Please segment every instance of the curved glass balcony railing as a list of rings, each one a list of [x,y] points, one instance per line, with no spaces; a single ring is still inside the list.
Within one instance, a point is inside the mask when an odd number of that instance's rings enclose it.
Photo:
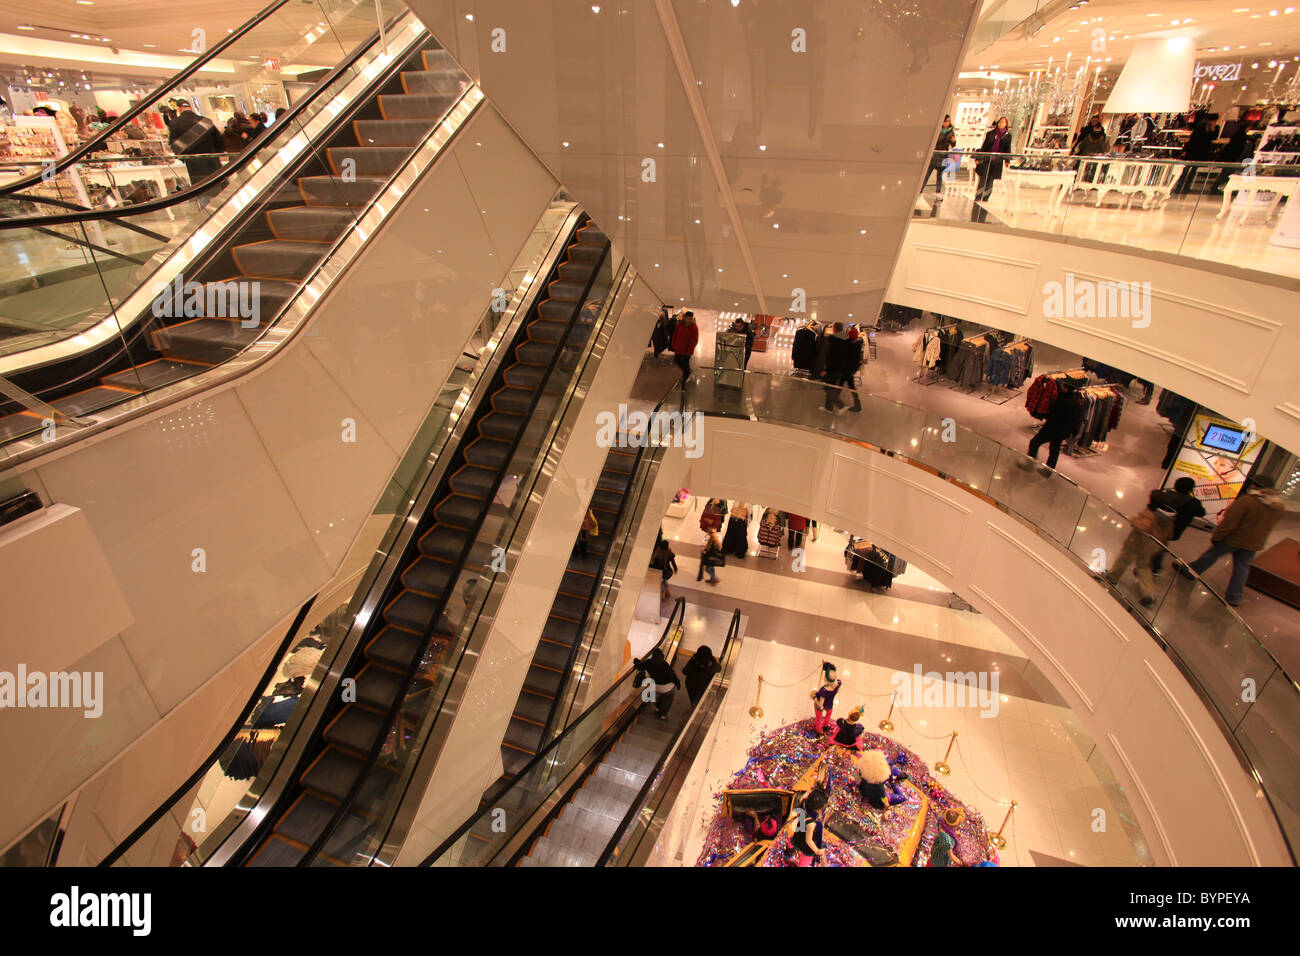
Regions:
[[[482,102],[482,96],[399,0],[380,0],[391,16],[383,30],[376,29],[373,4],[368,7],[370,34],[269,130],[262,142],[223,165],[206,184],[133,206],[0,220],[0,350],[0,468],[108,426],[121,417],[172,402],[258,363],[293,334],[322,294]]]
[[[1113,585],[1101,574],[1106,556],[1117,557],[1131,528],[1126,516],[1056,472],[1047,470],[1020,451],[957,425],[937,414],[863,394],[863,413],[828,418],[821,409],[825,398],[821,384],[785,376],[746,372],[742,389],[714,388],[713,369],[699,369],[694,387],[687,390],[686,407],[706,415],[772,422],[836,435],[932,472],[1025,522],[1098,576],[1098,581],[1145,627],[1200,693],[1249,772],[1259,782],[1295,859],[1300,832],[1300,688],[1234,610],[1200,580],[1183,578],[1176,570],[1185,567],[1176,555],[1167,552],[1163,580],[1158,580],[1150,604],[1143,604],[1132,574]],[[1255,700],[1243,700],[1246,685],[1255,688]]]
[[[1170,153],[1169,158],[1147,155],[1071,156],[1063,149],[1039,149],[1021,153],[937,152],[933,156],[949,160],[942,189],[936,191],[932,172],[914,207],[914,218],[1033,231],[1201,259],[1280,276],[1300,279],[1300,210],[1291,211],[1300,198],[1300,165],[1271,162],[1270,150],[1260,150],[1251,162],[1188,162],[1176,158],[1176,147],[1153,147],[1145,152]],[[976,166],[986,157],[1002,160],[1002,172],[985,198]]]

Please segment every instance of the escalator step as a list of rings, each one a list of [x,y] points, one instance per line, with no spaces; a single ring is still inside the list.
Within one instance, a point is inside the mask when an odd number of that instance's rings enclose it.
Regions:
[[[567,650],[576,642],[581,626],[575,622],[555,617],[549,617],[543,626],[542,640],[553,646],[558,645]],[[541,663],[551,666],[548,662],[542,661]]]
[[[534,397],[534,391],[521,388],[513,388],[508,386],[497,391],[490,396],[489,402],[492,409],[522,416],[527,412]]]
[[[519,698],[513,712],[513,717],[523,722],[539,725],[544,723],[548,717],[553,703],[552,699],[527,693],[522,693]]]
[[[277,834],[309,846],[325,831],[338,806],[306,792],[300,796],[286,814],[278,822],[276,828]],[[369,828],[370,821],[349,812],[340,821],[329,843],[332,848],[345,840],[356,838]]]
[[[510,747],[501,747],[503,770],[505,774],[512,778],[517,776],[527,765],[532,759],[533,755]]]
[[[568,281],[585,284],[586,280],[590,277],[592,269],[590,262],[569,259],[557,265],[557,273],[559,278]]]
[[[572,303],[576,303],[584,296],[586,281],[557,280],[552,282],[547,286],[546,293],[548,299]]]
[[[602,246],[608,242],[608,238],[606,234],[593,224],[589,222],[578,230],[576,237],[579,244],[587,246]]]
[[[558,676],[566,670],[571,647],[567,645],[542,641],[537,645],[533,657],[533,665],[551,669],[556,672]],[[574,626],[570,622],[560,622],[570,627]],[[551,626],[553,619],[547,621],[547,626]]]
[[[524,421],[521,416],[494,411],[482,418],[478,424],[478,431],[484,436],[505,441],[512,441],[518,434]]]
[[[203,370],[205,364],[167,359],[159,359],[105,377],[101,380],[104,385],[134,390],[151,390],[165,386],[189,377]],[[61,400],[50,403],[61,410],[66,411]]]
[[[442,525],[437,525],[422,536],[419,542],[419,551],[429,557],[448,562],[458,562],[470,537],[471,532]]]
[[[402,572],[401,581],[407,588],[429,595],[442,596],[453,578],[455,567],[449,563],[425,557],[421,557]]]
[[[364,767],[365,761],[361,758],[344,752],[334,747],[326,747],[323,751],[301,776],[300,782],[304,788],[340,802],[346,798],[350,789],[358,779]]]
[[[592,775],[594,779],[608,781],[618,786],[631,788],[638,791],[644,782],[644,775],[614,767],[606,761],[601,763]]]
[[[450,486],[455,493],[466,497],[487,500],[491,498],[495,491],[499,476],[499,470],[467,465],[463,465],[448,480]]]
[[[544,370],[533,366],[516,364],[506,369],[503,374],[503,380],[508,386],[526,388],[534,390],[541,386],[545,375]]]
[[[407,94],[424,95],[434,95],[444,99],[445,103],[443,111],[449,108],[455,97],[459,95],[466,80],[464,75],[457,69],[440,69],[423,71],[404,71],[401,75],[403,89]]]
[[[621,497],[626,494],[629,476],[621,472],[607,469],[602,472],[597,481],[597,494],[602,493],[616,494]]]
[[[273,279],[304,279],[325,255],[326,249],[321,243],[278,240],[264,240],[234,247],[230,251],[242,274],[251,277],[261,277]]]
[[[454,70],[459,72],[460,68],[447,50],[440,48],[423,50],[421,57],[425,70],[436,71]]]
[[[637,454],[635,450],[614,448],[610,450],[605,463],[604,470],[620,472],[630,476],[635,469],[636,465]]]
[[[538,304],[537,310],[539,318],[551,321],[559,321],[567,325],[573,317],[576,303],[559,300],[544,300]]]
[[[365,656],[370,660],[404,672],[414,657],[420,653],[425,639],[420,635],[391,627],[385,627],[366,645]]]
[[[417,94],[381,94],[378,98],[379,108],[384,119],[406,120],[413,119],[425,119],[431,122],[441,119],[451,104],[452,96],[439,94],[419,93]]]
[[[512,717],[503,742],[507,748],[526,753],[529,759],[535,754],[541,745],[541,739],[543,728],[535,724]]]
[[[432,597],[409,590],[402,590],[383,610],[383,619],[388,623],[422,635],[425,633],[439,606],[439,598]]]
[[[412,120],[400,120],[368,119],[354,121],[353,126],[358,142],[366,146],[401,146],[409,149],[418,145],[426,138],[432,126],[430,122],[422,119]]]
[[[566,594],[557,594],[553,603],[551,611],[551,617],[576,622],[582,622],[585,618],[590,606],[590,599],[573,597]]]
[[[562,682],[562,675],[554,671],[541,668],[534,666],[530,666],[523,688],[536,694],[553,697],[558,692]]]
[[[602,245],[589,245],[573,244],[567,251],[568,260],[583,262],[593,264],[600,258],[604,250]]]
[[[360,707],[353,706],[346,708],[336,716],[323,733],[324,739],[330,743],[361,756],[367,756],[379,736],[387,731],[387,721],[383,715]]]
[[[326,151],[330,167],[336,175],[342,175],[345,171],[344,161],[351,160],[351,175],[388,178],[403,164],[411,152],[408,147],[398,146],[348,146],[346,147],[329,147]]]
[[[486,509],[487,501],[454,494],[444,499],[434,507],[434,516],[438,522],[463,530],[471,530]]]
[[[621,491],[598,489],[592,496],[591,503],[592,509],[617,514],[621,508],[625,499],[625,492]]]
[[[336,176],[301,176],[297,181],[303,202],[312,206],[364,207],[374,198],[385,185],[385,179],[358,176],[354,181],[344,181]]]
[[[594,575],[574,570],[566,570],[559,587],[558,591],[585,601],[589,601],[596,588],[598,580]]]
[[[151,333],[152,346],[169,358],[211,365],[219,364],[240,352],[260,336],[262,330],[257,325],[246,329],[239,319],[200,318],[159,329]]]
[[[404,675],[389,668],[369,663],[356,675],[356,696],[357,702],[386,713],[393,703],[406,690],[403,681]]]
[[[466,449],[464,455],[466,461],[471,464],[499,470],[505,467],[510,446],[507,442],[495,440],[485,437],[478,437]]]
[[[549,365],[555,355],[557,348],[557,344],[526,341],[515,349],[515,358],[518,363],[544,368]]]
[[[558,343],[564,338],[568,329],[567,323],[562,321],[545,319],[536,319],[527,326],[526,333],[529,340],[545,343]]]
[[[261,867],[294,867],[306,854],[306,848],[295,845],[276,835],[272,834],[268,840],[261,846],[250,861],[250,866]]]
[[[354,211],[341,206],[299,205],[268,211],[267,218],[273,234],[278,240],[327,243],[337,239],[355,220]]]

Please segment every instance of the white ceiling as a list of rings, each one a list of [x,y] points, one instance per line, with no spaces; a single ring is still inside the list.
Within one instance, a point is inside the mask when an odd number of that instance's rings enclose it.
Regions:
[[[791,315],[795,289],[806,289],[809,312],[821,306],[824,318],[869,318],[878,310],[961,55],[976,0],[710,0],[620,0],[606,4],[568,0],[410,0],[412,6],[525,140],[626,253],[664,302]],[[792,50],[795,29],[806,31],[807,53]],[[493,30],[504,29],[505,51],[492,50]]]
[[[1014,30],[1003,39],[982,49],[970,48],[963,69],[973,71],[994,68],[1022,72],[1046,66],[1049,55],[1059,65],[1069,52],[1073,62],[1082,63],[1091,55],[1094,64],[1109,59],[1113,68],[1123,64],[1138,38],[1186,33],[1196,38],[1198,57],[1202,62],[1300,56],[1300,0],[1279,0],[1262,4],[1247,0],[1095,0],[1074,10],[1068,8],[1073,0],[1056,0],[1039,5],[1048,11],[1046,27],[1033,38],[1025,37],[1022,30]],[[1095,29],[1105,30],[1105,51],[1097,52],[1093,47]]]

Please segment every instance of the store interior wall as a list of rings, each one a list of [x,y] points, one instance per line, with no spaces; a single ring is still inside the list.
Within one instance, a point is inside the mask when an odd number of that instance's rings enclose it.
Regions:
[[[71,665],[75,670],[104,672],[104,716],[92,721],[67,710],[27,710],[11,713],[0,753],[7,766],[30,768],[20,783],[0,794],[0,846],[10,842],[253,646],[268,629],[287,618],[336,573],[488,302],[558,185],[492,109],[483,109],[411,191],[315,311],[299,338],[253,374],[185,405],[168,408],[37,460],[20,478],[47,502],[65,502],[83,510],[136,622]],[[170,721],[158,752],[185,756],[150,764],[154,777],[135,781],[142,792],[168,791],[190,773],[207,721]],[[347,418],[355,421],[357,441],[342,441]],[[250,663],[244,695],[260,671]],[[195,548],[203,548],[203,572],[196,572]]]
[[[1049,679],[1081,721],[1132,800],[1143,830],[1152,837],[1152,853],[1160,865],[1284,865],[1289,859],[1280,830],[1205,704],[1149,634],[1098,586],[1086,570],[1018,520],[928,472],[830,436],[768,423],[705,419],[702,459],[692,464],[695,483],[725,497],[764,503],[800,514],[818,514],[912,562],[989,617]]]

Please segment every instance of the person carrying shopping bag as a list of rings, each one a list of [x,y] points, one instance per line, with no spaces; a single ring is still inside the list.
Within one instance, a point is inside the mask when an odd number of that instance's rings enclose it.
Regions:
[[[709,585],[716,585],[718,581],[715,568],[725,566],[725,556],[721,541],[716,532],[710,531],[708,535],[705,546],[700,556],[700,566],[697,576],[697,581],[702,580],[706,570],[709,576]]]

